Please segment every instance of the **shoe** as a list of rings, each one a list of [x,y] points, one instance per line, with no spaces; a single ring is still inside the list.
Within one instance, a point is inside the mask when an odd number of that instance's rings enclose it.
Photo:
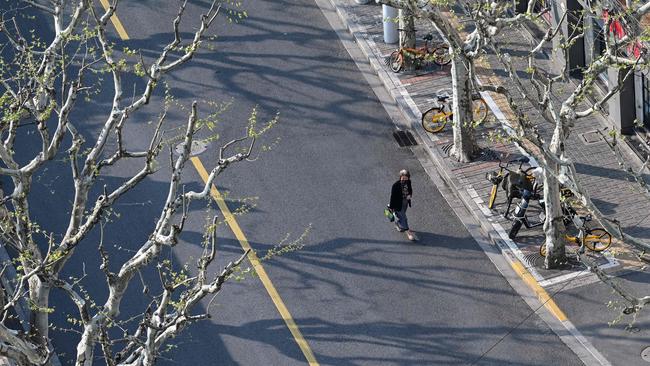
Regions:
[[[407,230],[405,229],[403,229],[396,225],[395,228],[398,232],[403,232]]]

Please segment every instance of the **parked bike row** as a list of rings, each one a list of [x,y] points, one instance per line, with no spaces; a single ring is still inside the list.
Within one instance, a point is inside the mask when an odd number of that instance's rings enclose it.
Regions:
[[[440,66],[445,66],[451,62],[451,55],[449,51],[449,46],[443,42],[430,46],[429,44],[433,39],[433,35],[429,33],[423,37],[424,42],[424,46],[416,48],[402,47],[392,53],[387,59],[387,63],[393,71],[397,73],[404,69],[408,63],[417,69],[425,64],[432,62]],[[435,95],[437,103],[422,114],[421,122],[424,129],[431,133],[437,133],[442,131],[447,124],[453,122],[453,112],[452,107],[453,103],[452,94],[449,90],[441,89]],[[471,96],[472,104],[473,122],[480,123],[484,122],[488,114],[488,106],[481,96],[477,92]]]
[[[543,225],[546,219],[545,214],[545,205],[543,197],[544,187],[542,181],[542,169],[538,167],[525,166],[529,163],[528,157],[520,157],[504,162],[499,159],[499,169],[486,174],[486,179],[493,183],[488,199],[488,208],[493,209],[496,203],[496,199],[500,188],[504,192],[506,208],[502,215],[511,221],[511,226],[509,232],[509,238],[514,240],[517,236],[522,227],[531,228]],[[573,195],[570,190],[560,186],[562,217],[565,228],[576,235],[565,233],[564,238],[568,244],[578,246],[580,250],[588,249],[595,252],[600,252],[609,248],[611,244],[611,234],[602,228],[590,228],[591,215],[579,215],[570,202]],[[528,209],[534,201],[540,209],[536,218],[528,216]],[[542,243],[538,251],[542,257],[546,257],[546,245]],[[515,208],[511,209],[514,200],[518,200]]]

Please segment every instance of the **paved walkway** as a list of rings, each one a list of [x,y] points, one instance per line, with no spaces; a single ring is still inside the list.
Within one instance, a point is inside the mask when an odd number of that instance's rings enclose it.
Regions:
[[[358,43],[387,89],[395,99],[437,165],[439,172],[481,224],[483,231],[502,251],[513,253],[537,282],[550,293],[587,286],[599,281],[580,263],[569,264],[561,269],[548,271],[543,268],[543,259],[538,253],[539,245],[545,240],[541,227],[530,229],[522,228],[515,243],[506,236],[511,222],[503,217],[505,206],[502,190],[494,210],[489,210],[486,203],[491,185],[485,178],[485,173],[498,169],[497,156],[514,156],[523,152],[512,143],[491,141],[487,136],[488,132],[500,128],[514,118],[504,97],[484,92],[484,96],[494,115],[477,130],[478,143],[484,153],[472,163],[460,164],[447,155],[452,143],[452,133],[450,127],[437,134],[426,133],[420,125],[421,113],[435,103],[435,96],[440,89],[449,89],[451,85],[450,67],[433,66],[420,70],[393,73],[386,64],[385,59],[398,46],[385,44],[383,38],[381,6],[376,4],[359,5],[351,0],[330,0]],[[567,154],[574,161],[581,180],[598,207],[605,215],[618,219],[626,232],[650,242],[650,195],[620,169],[617,158],[606,142],[596,130],[602,130],[608,125],[600,115],[595,115],[578,121],[569,139]],[[629,246],[615,242],[609,251],[593,256],[604,269],[625,281],[628,273],[641,273],[645,276],[635,278],[632,288],[641,290],[640,295],[646,295],[650,290],[643,263],[639,262]],[[502,69],[495,56],[489,54],[476,66],[482,82],[487,83],[495,81],[514,90],[513,82],[504,74],[497,71]],[[509,43],[506,51],[513,55],[521,54],[528,46],[532,33],[512,28],[500,34],[499,40]],[[643,331],[636,334],[617,335],[619,341],[628,337],[636,341],[635,346],[646,344],[650,347],[650,332]],[[614,315],[608,314],[605,308],[606,299],[583,299],[593,308],[593,304],[602,301],[602,316],[597,317],[605,320],[596,326],[605,328]],[[440,40],[439,36],[429,22],[418,20],[416,26],[420,43],[423,35],[430,32]],[[533,119],[542,120],[537,110],[522,99],[516,103],[526,115]],[[574,90],[574,84],[568,82],[555,88],[556,103]],[[633,167],[639,167],[641,163],[631,150],[623,146],[623,158]],[[640,362],[638,350],[623,362],[618,364],[632,365]],[[550,139],[553,125],[541,123],[539,132]],[[549,63],[548,50],[537,59],[542,64]],[[532,220],[540,208],[533,205],[528,213]],[[596,331],[596,334],[608,333],[606,329]],[[650,173],[644,176],[650,182]],[[609,364],[606,359],[600,364]]]

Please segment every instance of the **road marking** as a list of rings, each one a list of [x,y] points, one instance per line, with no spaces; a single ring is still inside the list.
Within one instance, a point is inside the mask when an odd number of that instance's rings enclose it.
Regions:
[[[211,195],[220,209],[226,221],[238,240],[241,246],[245,250],[250,250],[248,254],[248,258],[268,293],[287,326],[308,362],[310,366],[319,366],[317,361],[307,342],[303,336],[284,303],[261,264],[259,259],[253,250],[234,217],[227,206],[222,196],[215,186],[211,184],[210,191]],[[127,41],[129,37],[117,16],[114,14],[111,19],[120,38]],[[204,182],[207,182],[208,174],[200,160],[196,157],[191,157],[191,161]],[[108,0],[99,0],[106,10],[109,6]]]
[[[519,260],[514,260],[510,262],[512,267],[519,276],[536,294],[538,298],[542,303],[559,321],[563,322],[567,320],[566,316],[549,295],[538,283],[528,271],[524,267]]]
[[[111,18],[110,19],[114,26],[118,34],[122,40],[128,40],[129,38],[128,34],[126,33],[125,29],[115,13],[111,16]],[[100,2],[106,11],[109,9],[110,5],[108,0],[100,0]]]
[[[272,300],[304,355],[311,366],[317,366],[319,365],[307,342],[302,335],[298,327],[264,269],[259,259],[256,255],[238,224],[234,216],[230,211],[225,202],[223,197],[212,183],[210,190],[211,195],[220,209],[225,219],[244,250],[249,250],[248,258],[259,277]],[[209,175],[202,163],[197,156],[190,159],[205,184]]]

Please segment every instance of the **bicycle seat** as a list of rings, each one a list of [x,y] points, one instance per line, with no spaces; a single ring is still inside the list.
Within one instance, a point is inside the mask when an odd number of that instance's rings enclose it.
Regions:
[[[424,37],[423,35],[423,40],[430,41],[433,39],[433,35],[430,33],[426,34]]]
[[[450,98],[450,95],[444,94],[440,94],[442,95],[437,95],[437,100],[440,102],[446,102],[446,100]]]

